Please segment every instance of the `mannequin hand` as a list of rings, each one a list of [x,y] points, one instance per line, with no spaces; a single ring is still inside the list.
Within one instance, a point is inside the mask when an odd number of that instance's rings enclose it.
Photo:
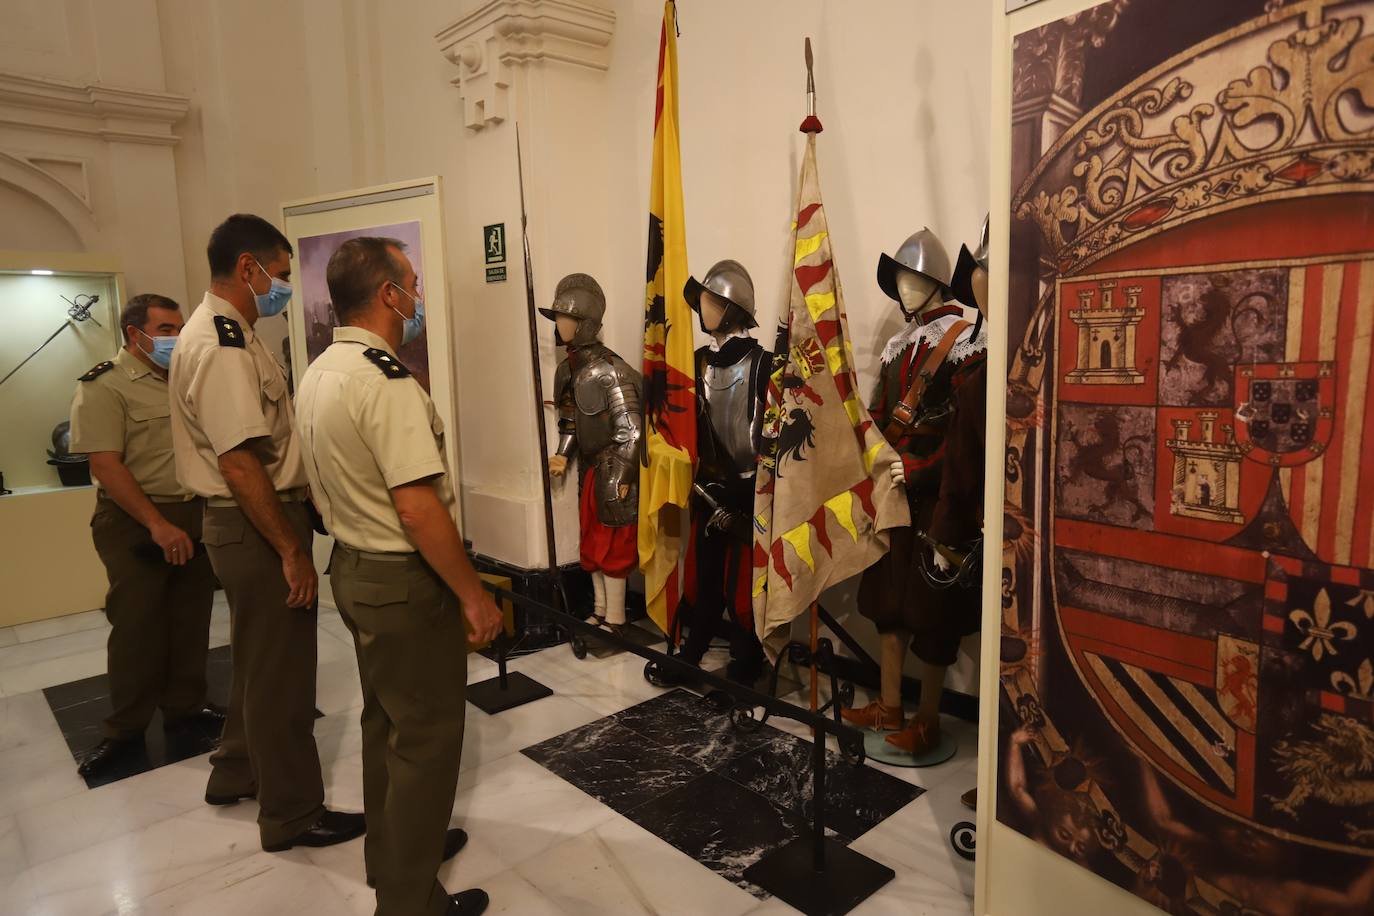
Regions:
[[[900,458],[891,463],[889,469],[892,482],[895,485],[905,485],[906,479],[904,465]]]
[[[942,572],[949,572],[952,568],[952,564],[943,554],[938,551],[932,551],[935,568]]]
[[[549,472],[551,477],[560,478],[565,474],[568,464],[568,460],[566,456],[558,455],[554,455],[549,457]]]

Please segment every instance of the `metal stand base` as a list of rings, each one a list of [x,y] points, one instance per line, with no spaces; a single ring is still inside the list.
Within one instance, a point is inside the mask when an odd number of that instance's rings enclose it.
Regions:
[[[958,742],[947,733],[942,732],[938,744],[925,754],[919,756],[908,753],[886,742],[886,736],[891,732],[878,732],[865,730],[864,735],[865,751],[869,759],[890,766],[912,768],[921,768],[939,765],[953,758],[957,752]]]
[[[553,691],[546,686],[519,672],[505,674],[504,685],[500,676],[468,685],[466,696],[467,701],[487,714],[496,714],[552,695]]]
[[[808,916],[844,916],[895,877],[894,871],[828,837],[824,841],[824,871],[815,871],[816,847],[812,836],[802,836],[763,858],[744,872],[744,878]]]

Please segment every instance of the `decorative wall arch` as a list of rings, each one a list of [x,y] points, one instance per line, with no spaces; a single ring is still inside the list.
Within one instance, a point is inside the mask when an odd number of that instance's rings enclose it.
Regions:
[[[99,250],[101,233],[92,209],[76,192],[54,177],[19,155],[0,150],[0,182],[14,187],[40,201],[58,216],[76,233],[87,251]]]

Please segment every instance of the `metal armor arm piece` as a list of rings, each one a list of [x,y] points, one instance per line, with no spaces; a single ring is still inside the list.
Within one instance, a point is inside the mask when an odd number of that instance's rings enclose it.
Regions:
[[[613,444],[603,452],[602,464],[597,475],[597,500],[604,524],[616,527],[631,524],[636,520],[638,512],[638,479],[640,446],[642,435],[642,407],[640,389],[633,379],[618,373],[618,383],[607,391],[607,405],[610,416]]]
[[[557,425],[559,436],[557,447],[554,454],[571,460],[576,448],[576,424],[577,412],[571,384],[571,372],[568,363],[566,359],[558,364],[555,372],[554,387],[554,398],[558,414]]]

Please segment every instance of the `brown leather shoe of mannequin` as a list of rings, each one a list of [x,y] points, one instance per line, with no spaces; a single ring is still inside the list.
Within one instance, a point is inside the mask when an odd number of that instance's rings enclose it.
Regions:
[[[969,790],[962,795],[960,801],[968,808],[976,811],[977,787]]]
[[[904,719],[902,709],[887,707],[878,700],[874,700],[865,706],[856,708],[841,708],[841,715],[845,721],[855,726],[877,731],[896,731],[902,728]]]
[[[886,737],[887,743],[915,756],[922,756],[934,750],[939,743],[941,735],[939,724],[928,724],[913,718],[912,722],[904,729]]]

